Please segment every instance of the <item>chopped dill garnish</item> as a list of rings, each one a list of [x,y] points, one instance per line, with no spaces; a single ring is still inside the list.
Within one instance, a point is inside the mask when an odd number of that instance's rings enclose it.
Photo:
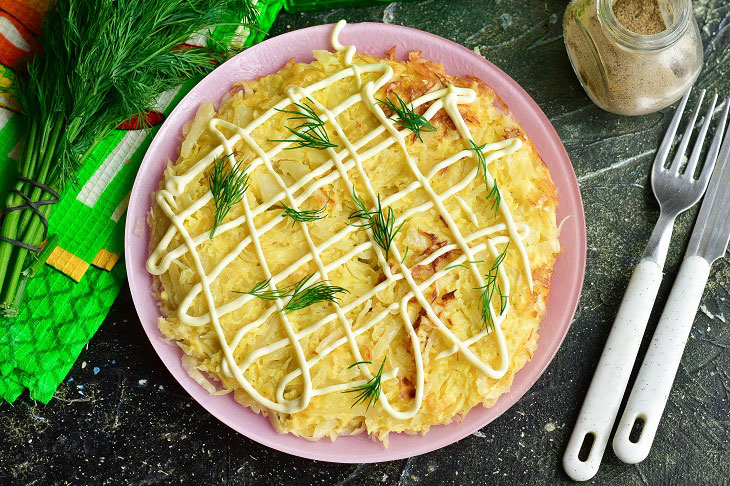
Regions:
[[[377,102],[387,107],[395,113],[398,117],[397,123],[414,133],[414,134],[422,143],[421,132],[433,132],[437,129],[424,117],[416,113],[413,108],[404,102],[397,93],[394,93],[398,103],[397,105],[389,99],[384,100],[376,99]]]
[[[282,217],[288,217],[292,218],[292,225],[297,222],[311,222],[325,218],[326,216],[325,212],[327,207],[326,203],[322,208],[314,210],[296,210],[282,203],[284,213],[282,213]]]
[[[307,282],[315,275],[311,274],[298,282],[274,290],[272,289],[266,290],[270,283],[270,279],[256,283],[252,289],[248,291],[232,291],[235,293],[252,295],[260,299],[269,301],[280,299],[290,298],[279,312],[290,313],[294,311],[303,309],[319,302],[338,302],[339,298],[338,293],[349,293],[348,290],[338,286],[327,285],[326,281],[319,281],[306,287]]]
[[[306,283],[314,274],[298,282],[291,296],[291,297],[282,310],[283,312],[288,313],[305,308],[315,303],[327,301],[337,303],[339,299],[337,293],[350,293],[347,289],[337,286],[327,285],[325,281],[319,281],[305,288]]]
[[[216,210],[215,209],[214,223],[209,238],[213,238],[216,230],[233,206],[241,202],[244,194],[248,187],[249,179],[249,175],[246,168],[241,169],[241,161],[236,162],[231,168],[225,159],[233,154],[229,154],[218,158],[214,160],[214,169],[209,175],[209,185],[213,197]]]
[[[475,143],[472,138],[469,141],[471,146],[466,149],[474,152],[476,156],[478,165],[478,173],[481,172],[486,175],[487,170],[486,161],[484,155],[482,151],[487,144],[486,143],[480,146]]]
[[[403,255],[400,263],[402,264],[404,263],[408,253],[409,249],[409,247],[407,246]]]
[[[273,300],[282,299],[286,297],[294,290],[296,283],[280,288],[266,290],[269,285],[271,279],[267,279],[256,283],[250,291],[233,291],[234,293],[243,294],[248,294],[256,297],[262,300],[272,301]]]
[[[501,193],[498,186],[496,179],[492,182],[494,183],[491,191],[487,194],[486,199],[488,200],[492,199],[491,207],[496,214],[499,209],[501,202]]]
[[[494,180],[494,184],[490,190],[487,180],[487,167],[485,158],[482,151],[486,144],[479,146],[472,140],[469,141],[471,146],[465,150],[471,150],[476,154],[478,166],[478,172],[481,171],[484,175],[485,185],[487,192],[486,201],[492,200],[491,208],[496,213],[499,209],[501,202],[501,193],[498,187],[496,179]]]
[[[268,140],[271,142],[293,142],[292,146],[287,147],[285,150],[307,147],[322,150],[329,148],[335,148],[338,146],[331,142],[325,128],[325,122],[321,119],[312,106],[309,105],[305,102],[293,104],[301,111],[293,110],[285,110],[275,109],[280,112],[290,114],[289,120],[298,120],[302,122],[295,128],[285,127],[298,138],[292,140]],[[305,98],[313,105],[312,98]]]
[[[393,210],[390,206],[384,211],[382,207],[379,193],[377,197],[377,205],[374,211],[369,211],[357,194],[353,185],[352,197],[356,205],[355,211],[350,215],[348,219],[358,219],[362,221],[351,224],[355,226],[372,230],[374,240],[385,252],[385,260],[387,261],[389,257],[389,252],[395,237],[402,227],[405,221],[395,228],[395,216]]]
[[[361,364],[372,364],[372,362],[370,361],[360,361],[354,363],[347,368],[348,370],[352,368]]]
[[[370,407],[375,405],[379,399],[381,389],[382,375],[386,358],[384,358],[376,375],[366,383],[345,391],[342,393],[349,393],[358,392],[352,405],[351,408],[361,403],[366,403],[366,413]],[[348,369],[360,364],[370,364],[371,362],[367,361],[363,361],[352,364]]]
[[[497,286],[497,291],[499,296],[500,304],[500,315],[503,314],[506,307],[507,299],[508,296],[504,295],[500,286]]]
[[[453,268],[462,267],[468,269],[469,267],[465,264],[469,263],[473,263],[475,264],[484,262],[484,260],[475,260],[471,261],[466,261],[465,263],[459,264],[455,264],[445,267],[445,271]]]
[[[500,305],[500,316],[506,307],[506,300],[507,296],[504,295],[498,281],[498,275],[499,267],[505,259],[509,243],[504,249],[495,259],[489,271],[486,276],[486,281],[484,287],[477,288],[483,292],[480,296],[479,301],[482,323],[486,329],[493,329],[494,323],[490,309],[490,304],[495,294],[499,295]]]

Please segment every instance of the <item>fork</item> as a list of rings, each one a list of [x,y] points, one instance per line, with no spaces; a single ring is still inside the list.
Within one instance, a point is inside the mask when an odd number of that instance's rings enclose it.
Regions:
[[[563,457],[563,468],[573,480],[584,481],[593,477],[598,470],[631,373],[662,278],[662,273],[676,217],[697,203],[705,191],[716,160],[719,143],[713,144],[698,178],[694,177],[704,141],[712,119],[717,99],[715,95],[705,116],[689,158],[684,165],[685,155],[705,94],[702,90],[683,135],[676,153],[669,166],[665,167],[690,91],[683,96],[673,117],[654,160],[651,178],[652,189],[660,207],[660,214],[641,260],[635,268],[620,306]]]
[[[628,399],[613,440],[613,451],[624,463],[639,463],[648,456],[673,384],[713,262],[724,256],[730,239],[730,151],[730,128],[722,140],[716,167],[711,178],[705,195],[682,263]],[[727,98],[717,133],[710,150],[711,154],[716,150],[730,110],[730,98]]]

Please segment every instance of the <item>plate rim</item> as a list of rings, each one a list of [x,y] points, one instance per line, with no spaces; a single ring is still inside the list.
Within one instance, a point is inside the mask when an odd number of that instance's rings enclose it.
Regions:
[[[409,37],[427,39],[435,45],[441,43],[463,55],[468,54],[474,63],[482,63],[505,83],[499,90],[487,82],[503,101],[508,87],[512,92],[509,97],[515,97],[527,106],[517,108],[519,112],[528,111],[537,116],[537,121],[521,119],[513,108],[509,109],[535,144],[535,139],[525,125],[535,130],[541,129],[547,139],[539,143],[552,151],[557,159],[549,170],[556,186],[562,183],[568,189],[570,201],[577,210],[567,218],[575,218],[575,224],[565,225],[572,230],[570,237],[571,257],[576,258],[575,263],[567,269],[571,278],[567,306],[560,312],[564,318],[560,332],[545,338],[540,334],[539,340],[550,339],[549,356],[545,356],[545,344],[539,345],[534,355],[515,376],[519,376],[529,369],[529,377],[517,391],[513,385],[492,407],[485,409],[478,405],[470,412],[469,417],[481,412],[487,417],[469,425],[456,423],[434,427],[460,428],[457,433],[451,430],[447,440],[427,441],[424,436],[395,435],[406,437],[406,441],[421,440],[397,451],[377,443],[378,449],[362,454],[337,457],[336,453],[347,447],[342,441],[356,441],[366,434],[339,437],[336,442],[327,442],[329,452],[319,452],[313,444],[325,442],[324,438],[317,442],[276,432],[266,418],[235,402],[241,409],[253,415],[252,420],[263,421],[271,433],[252,433],[233,417],[221,413],[215,405],[223,400],[233,401],[231,394],[223,396],[211,396],[184,371],[180,363],[182,352],[176,345],[165,343],[157,325],[157,316],[152,324],[145,325],[145,319],[149,313],[150,285],[134,285],[140,281],[152,282],[151,276],[145,272],[140,276],[139,262],[135,262],[135,248],[143,247],[142,257],[146,260],[148,238],[141,243],[131,243],[139,237],[138,218],[130,217],[138,213],[138,201],[146,201],[142,211],[144,227],[142,233],[147,235],[146,216],[152,201],[152,194],[140,194],[142,182],[139,176],[144,166],[156,164],[152,158],[162,139],[173,134],[169,133],[172,122],[188,104],[211,100],[199,96],[198,90],[217,75],[246,58],[265,52],[273,45],[284,43],[291,37],[318,35],[325,31],[328,36],[335,24],[323,24],[295,30],[271,38],[238,54],[211,72],[183,97],[167,117],[151,143],[142,161],[131,192],[125,227],[125,264],[134,306],[143,328],[155,351],[167,369],[191,397],[214,417],[248,438],[273,449],[303,458],[337,463],[370,463],[401,459],[420,455],[453,444],[485,426],[508,410],[530,390],[556,355],[572,323],[579,302],[585,275],[587,245],[584,209],[578,182],[568,154],[559,136],[547,117],[530,95],[515,81],[497,66],[481,56],[457,43],[435,34],[404,26],[371,22],[347,24],[341,35],[344,40],[355,29],[383,29]],[[555,265],[565,257],[563,235],[561,231],[561,255]],[[177,363],[170,361],[170,348],[174,348],[173,354],[177,354]],[[549,299],[548,313],[541,323],[541,329],[551,310]],[[159,316],[159,310],[154,302],[153,313]],[[560,178],[555,177],[556,169],[560,169]],[[285,53],[276,55],[281,58],[287,57]],[[551,298],[556,290],[551,287]]]

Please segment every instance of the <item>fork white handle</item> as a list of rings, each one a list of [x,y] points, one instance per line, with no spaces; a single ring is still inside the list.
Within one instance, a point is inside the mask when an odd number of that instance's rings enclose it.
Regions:
[[[654,261],[645,258],[635,268],[602,354],[563,457],[563,466],[567,474],[576,481],[584,481],[593,477],[598,470],[632,370],[640,345],[662,278],[662,267]],[[581,445],[593,435],[593,442],[584,460],[580,459]]]
[[[637,463],[645,459],[649,452],[674,381],[684,350],[710,271],[710,264],[700,256],[689,256],[683,262],[632,390],[613,441],[613,450],[624,463]],[[632,430],[637,419],[643,420],[643,427],[636,443],[629,440]]]

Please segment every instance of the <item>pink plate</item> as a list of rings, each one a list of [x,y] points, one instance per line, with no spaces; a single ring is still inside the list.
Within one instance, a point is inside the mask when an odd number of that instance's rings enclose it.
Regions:
[[[558,135],[540,108],[520,86],[496,66],[462,46],[432,34],[406,27],[374,23],[347,25],[341,36],[342,43],[357,45],[358,52],[381,56],[394,45],[401,57],[411,50],[420,50],[427,59],[443,63],[448,73],[455,76],[474,75],[488,83],[509,107],[529,136],[547,165],[558,190],[558,221],[565,220],[560,237],[563,251],[556,264],[547,315],[541,326],[538,348],[532,359],[516,376],[510,392],[502,396],[494,406],[488,409],[476,406],[461,423],[433,427],[425,437],[420,435],[392,434],[387,449],[364,434],[314,442],[291,435],[279,435],[265,418],[236,403],[231,395],[211,396],[184,371],[181,365],[181,349],[162,341],[156,322],[160,314],[150,290],[153,278],[145,271],[149,234],[145,219],[169,158],[176,161],[183,125],[193,118],[200,103],[212,101],[217,103],[235,82],[254,79],[278,71],[293,56],[300,62],[312,62],[312,49],[331,49],[330,36],[333,25],[321,25],[291,32],[268,40],[234,57],[206,77],[183,99],[166,120],[146,153],[134,185],[128,208],[125,245],[126,263],[132,296],[142,324],[153,346],[168,369],[193,398],[218,419],[242,434],[262,444],[287,453],[311,459],[349,463],[375,462],[400,459],[425,453],[453,443],[485,426],[513,405],[535,382],[555,355],[567,332],[579,298],[585,269],[586,247],[585,221],[580,193],[571,163]]]

